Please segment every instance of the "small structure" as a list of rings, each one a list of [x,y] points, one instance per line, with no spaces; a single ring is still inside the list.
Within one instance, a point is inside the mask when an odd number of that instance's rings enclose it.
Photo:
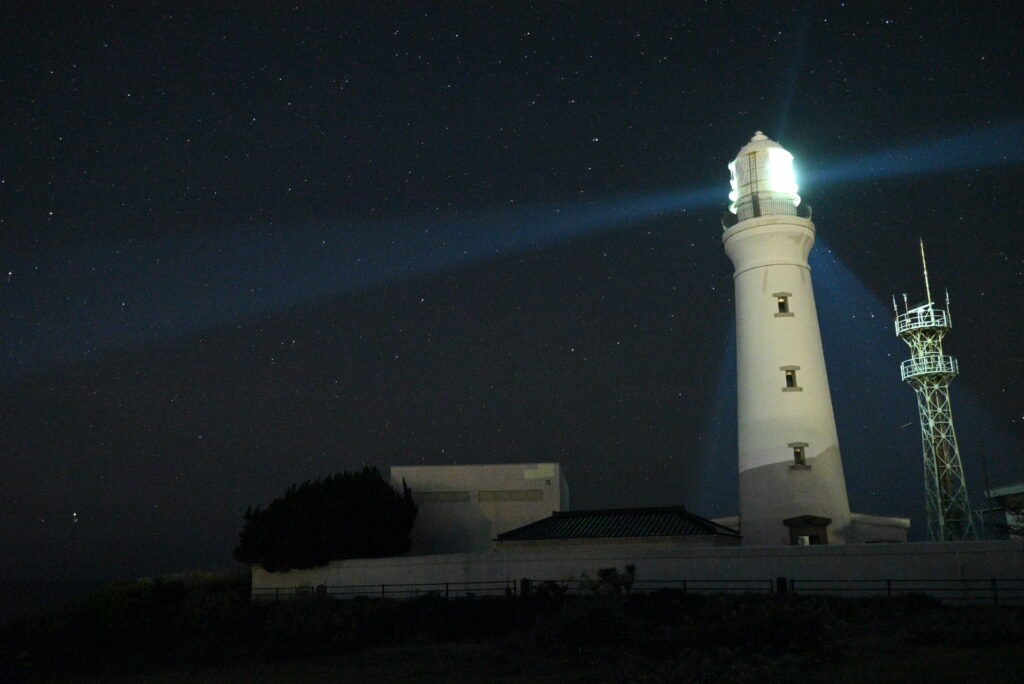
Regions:
[[[683,506],[555,512],[549,517],[498,535],[495,547],[495,551],[507,551],[538,546],[571,546],[605,544],[677,544],[711,546],[734,546],[740,543],[740,534],[735,530],[689,512]]]
[[[853,512],[851,516],[851,523],[849,539],[850,543],[865,543],[869,544],[882,543],[907,543],[910,526],[910,519],[905,517],[887,516],[859,513]]]
[[[403,482],[411,489],[413,499],[419,507],[412,535],[410,555],[462,553],[492,550],[494,538],[501,533],[529,524],[570,507],[568,486],[558,463],[522,463],[518,464],[427,466],[391,466],[391,481],[400,490]]]
[[[993,519],[994,526],[1001,532],[1006,531],[1011,539],[1022,539],[1020,530],[1024,529],[1024,481],[1014,484],[996,488],[986,491],[986,496],[992,504],[992,508],[987,511]]]
[[[823,517],[810,515],[803,515],[782,520],[789,530],[791,545],[817,545],[828,544],[827,528],[832,523],[831,519]]]

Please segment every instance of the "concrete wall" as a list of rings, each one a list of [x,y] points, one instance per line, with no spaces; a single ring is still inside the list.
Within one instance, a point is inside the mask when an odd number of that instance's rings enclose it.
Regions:
[[[419,508],[412,535],[411,553],[418,555],[483,551],[491,550],[496,535],[547,517],[555,511],[568,510],[568,488],[558,463],[528,463],[522,464],[430,466],[391,466],[391,480],[399,490],[403,481],[408,485]]]
[[[911,543],[829,546],[790,546],[695,548],[680,544],[604,546],[571,546],[508,551],[334,561],[327,566],[308,570],[271,573],[253,567],[252,584],[254,590],[297,587],[474,582],[516,580],[520,578],[561,580],[578,579],[583,572],[593,576],[598,568],[636,565],[637,580],[764,580],[780,576],[801,580],[849,580],[1024,579],[1024,541],[1011,540],[949,543]]]

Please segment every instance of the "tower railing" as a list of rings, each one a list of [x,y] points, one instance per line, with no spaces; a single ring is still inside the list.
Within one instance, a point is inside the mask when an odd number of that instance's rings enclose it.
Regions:
[[[812,219],[812,210],[810,205],[806,204],[794,206],[791,199],[772,199],[758,199],[756,203],[752,200],[746,201],[737,206],[738,215],[728,211],[722,216],[722,226],[725,231],[743,220],[770,215],[793,215],[808,219]]]
[[[954,376],[958,374],[958,365],[955,357],[939,353],[924,353],[902,362],[900,366],[901,378],[904,382],[911,378],[927,375],[935,375]]]
[[[737,204],[737,214],[740,220],[762,216],[773,215],[798,215],[798,209],[793,199],[786,197],[774,197],[766,193],[766,197],[759,197],[756,192]]]
[[[895,322],[896,334],[900,335],[911,330],[930,328],[948,329],[951,327],[949,317],[946,311],[928,305],[898,315]]]

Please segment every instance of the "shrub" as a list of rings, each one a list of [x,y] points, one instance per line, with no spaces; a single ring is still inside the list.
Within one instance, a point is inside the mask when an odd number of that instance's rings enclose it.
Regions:
[[[614,596],[629,595],[635,580],[636,566],[631,564],[625,566],[625,571],[621,573],[614,567],[602,568],[597,571],[597,579],[592,579],[584,573],[581,579],[581,587],[593,592],[597,596]]]
[[[334,559],[386,557],[406,553],[410,544],[410,534],[417,512],[410,490],[403,484],[403,492],[399,493],[385,480],[376,468],[364,467],[361,472],[337,474],[293,486],[263,509],[259,506],[247,510],[234,557],[242,563],[258,564],[270,572],[321,566]]]

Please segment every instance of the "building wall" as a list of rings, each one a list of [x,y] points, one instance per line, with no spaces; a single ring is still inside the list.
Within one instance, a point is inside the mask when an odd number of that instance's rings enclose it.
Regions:
[[[298,587],[481,582],[521,579],[546,580],[578,579],[583,572],[593,577],[597,569],[635,564],[637,580],[765,580],[780,576],[792,579],[870,580],[887,579],[897,580],[1024,579],[1024,540],[943,543],[908,543],[832,546],[788,546],[695,548],[684,544],[630,545],[572,545],[519,550],[336,561],[316,569],[271,573],[254,566],[251,582],[254,590]]]
[[[558,463],[528,463],[522,464],[429,466],[391,466],[391,480],[398,489],[405,481],[419,507],[412,535],[411,553],[418,555],[480,551],[490,551],[496,535],[547,517],[555,511],[568,510],[568,487]]]

